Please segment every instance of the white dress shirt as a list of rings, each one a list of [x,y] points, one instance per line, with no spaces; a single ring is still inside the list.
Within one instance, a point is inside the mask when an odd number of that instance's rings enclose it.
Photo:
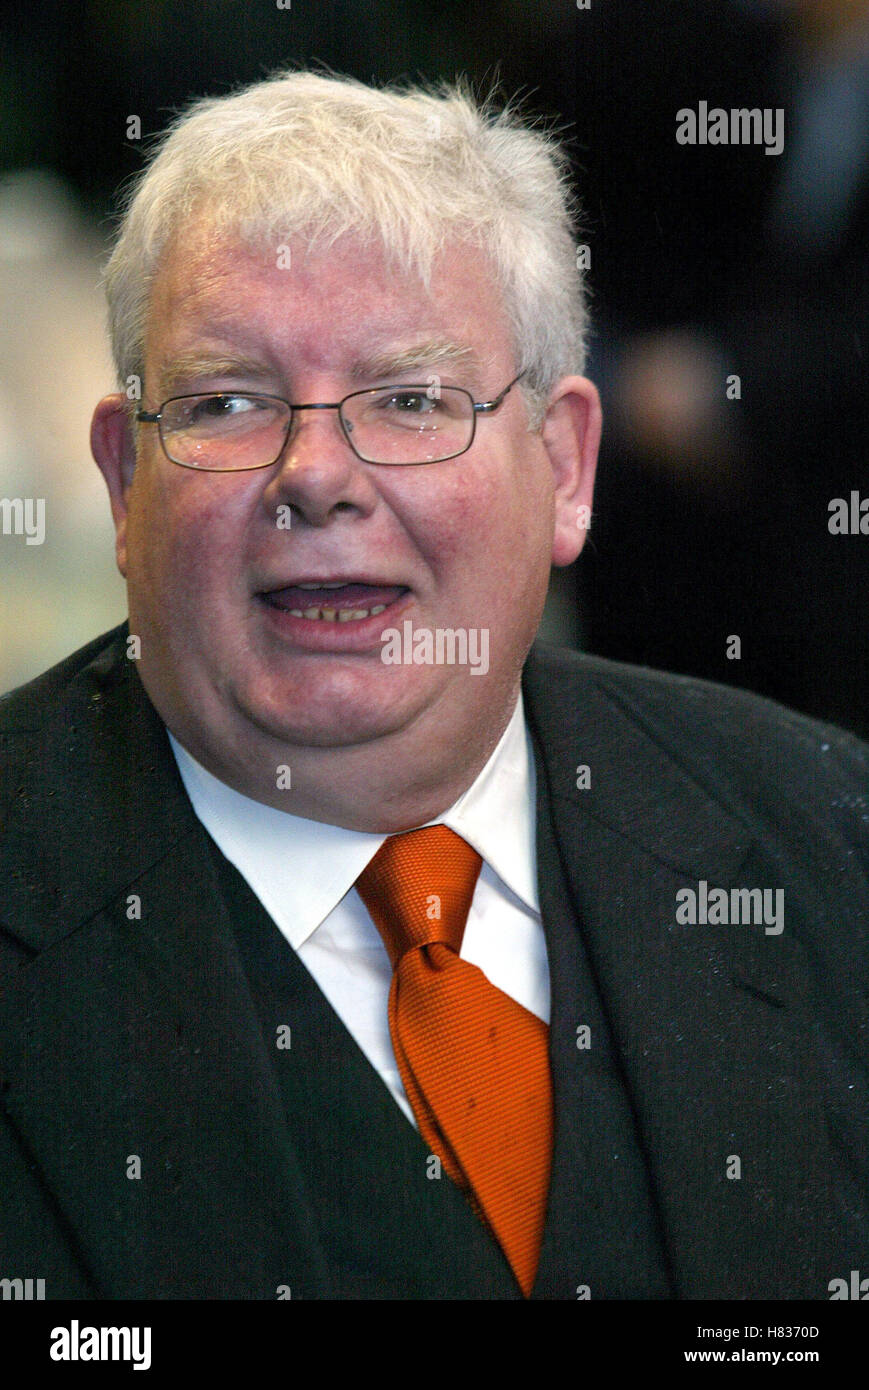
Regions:
[[[294,816],[246,797],[214,777],[169,733],[170,743],[195,813],[227,859],[236,867],[315,980],[412,1124],[416,1124],[397,1069],[388,1026],[388,998],[393,970],[386,950],[354,883],[387,836],[355,831]],[[535,779],[533,755],[520,695],[515,711],[496,749],[474,782],[435,823],[444,823],[471,844],[484,860],[473,898],[460,955],[483,970],[490,981],[548,1024],[550,1002],[548,965],[537,891],[535,827]]]

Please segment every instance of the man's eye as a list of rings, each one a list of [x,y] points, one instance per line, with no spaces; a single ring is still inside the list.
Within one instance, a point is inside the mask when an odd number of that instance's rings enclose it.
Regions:
[[[256,410],[257,402],[249,397],[238,395],[220,394],[200,398],[190,403],[189,415],[191,422],[205,420],[223,418]]]
[[[439,401],[424,391],[400,392],[391,393],[380,401],[380,407],[388,411],[393,410],[397,413],[423,415],[432,413],[438,409]]]

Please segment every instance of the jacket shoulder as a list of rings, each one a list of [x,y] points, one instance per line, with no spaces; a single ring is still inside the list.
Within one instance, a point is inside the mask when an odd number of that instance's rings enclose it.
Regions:
[[[6,823],[4,810],[37,759],[51,728],[70,717],[70,711],[80,706],[81,697],[99,700],[123,673],[127,627],[126,622],[90,642],[32,680],[0,696],[0,824]]]
[[[82,674],[92,667],[94,680],[99,683],[109,672],[123,652],[128,623],[124,623],[94,639],[33,679],[0,696],[0,742],[19,733],[37,732],[62,706],[71,687]]]
[[[795,738],[813,740],[822,735],[867,754],[869,746],[844,729],[799,713],[768,698],[743,689],[698,678],[616,661],[590,654],[543,644],[533,647],[528,669],[552,683],[553,697],[566,686],[578,689],[592,684],[640,708],[671,714],[678,725],[686,716],[723,727],[763,725],[790,731]]]
[[[571,749],[580,749],[590,741],[597,748],[611,749],[614,760],[619,758],[625,721],[744,822],[754,820],[753,810],[765,806],[777,819],[785,802],[799,810],[800,816],[838,825],[850,841],[869,849],[869,746],[845,730],[798,713],[764,697],[740,689],[552,647],[535,647],[526,669],[526,691],[550,732],[557,723]]]

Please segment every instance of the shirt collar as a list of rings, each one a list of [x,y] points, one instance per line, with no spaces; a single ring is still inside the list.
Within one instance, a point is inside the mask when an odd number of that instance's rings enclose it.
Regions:
[[[231,788],[201,766],[167,729],[172,750],[196,815],[227,858],[238,868],[274,920],[279,922],[294,947],[298,948],[342,900],[387,836],[356,831],[295,816],[253,800]],[[539,912],[534,825],[535,783],[533,754],[520,694],[513,714],[493,753],[473,783],[446,812],[429,823],[443,823],[467,840],[508,889],[535,912]]]

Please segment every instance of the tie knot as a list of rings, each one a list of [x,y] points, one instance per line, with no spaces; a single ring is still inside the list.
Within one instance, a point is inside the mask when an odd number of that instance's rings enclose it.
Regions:
[[[394,967],[407,950],[441,941],[459,954],[468,913],[482,862],[481,858],[470,845],[446,826],[436,825],[388,837],[356,882],[356,886],[384,942]]]

